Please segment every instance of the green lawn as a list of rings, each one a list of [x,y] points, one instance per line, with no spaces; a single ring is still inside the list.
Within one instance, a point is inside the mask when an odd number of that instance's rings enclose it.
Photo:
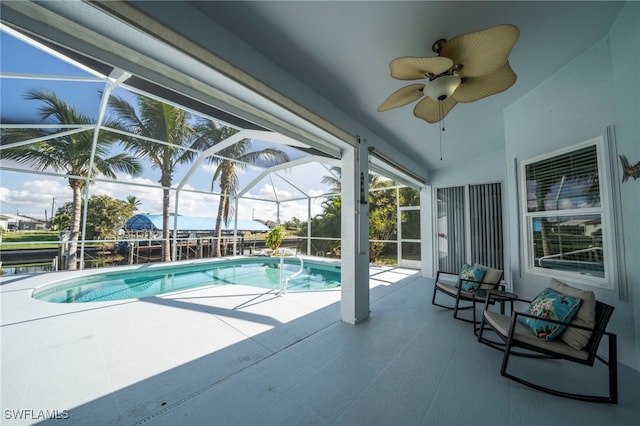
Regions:
[[[17,231],[15,232],[2,232],[2,241],[0,245],[0,249],[4,250],[36,248],[58,248],[59,232],[57,231]]]

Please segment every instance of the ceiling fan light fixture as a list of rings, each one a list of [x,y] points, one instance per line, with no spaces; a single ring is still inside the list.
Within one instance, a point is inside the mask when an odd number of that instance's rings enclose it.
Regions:
[[[461,79],[455,75],[444,75],[434,79],[426,84],[423,90],[424,94],[433,100],[442,101],[450,97],[453,93],[461,84]]]

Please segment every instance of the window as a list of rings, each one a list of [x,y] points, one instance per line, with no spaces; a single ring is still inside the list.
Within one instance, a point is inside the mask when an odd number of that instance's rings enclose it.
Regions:
[[[604,160],[602,137],[557,152],[521,162],[521,189],[524,218],[525,258],[527,271],[547,275],[577,279],[581,282],[607,286],[607,241],[605,209],[606,196],[602,182]]]

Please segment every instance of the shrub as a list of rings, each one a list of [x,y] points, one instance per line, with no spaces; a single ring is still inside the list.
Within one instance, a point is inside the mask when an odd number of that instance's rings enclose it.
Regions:
[[[277,225],[268,232],[265,238],[265,243],[269,248],[273,250],[277,250],[284,240],[286,234],[284,229],[281,225]]]

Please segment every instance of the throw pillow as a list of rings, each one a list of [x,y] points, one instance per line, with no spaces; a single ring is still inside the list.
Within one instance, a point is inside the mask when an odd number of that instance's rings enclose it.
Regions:
[[[459,275],[458,281],[456,287],[460,286],[462,290],[468,292],[473,290],[479,287],[481,283],[483,277],[485,273],[485,269],[481,267],[473,266],[468,264],[464,264],[461,269]]]
[[[569,286],[562,282],[552,278],[549,284],[550,288],[563,294],[577,298],[581,300],[580,308],[577,312],[572,322],[574,324],[592,328],[595,326],[595,313],[596,299],[593,291],[582,290]],[[560,337],[564,342],[575,349],[581,350],[586,346],[591,336],[592,332],[576,328],[569,327]]]
[[[537,316],[542,318],[532,318],[520,316],[519,320],[523,325],[528,326],[537,337],[546,341],[550,341],[557,337],[565,330],[566,326],[543,320],[546,319],[551,319],[564,322],[571,322],[580,307],[580,299],[562,294],[550,288],[545,288],[537,295],[531,303],[526,313]]]
[[[491,268],[481,264],[475,264],[476,267],[485,268],[485,273],[482,279],[483,283],[480,286],[480,288],[485,289],[496,289],[497,284],[499,284],[503,277],[503,270]]]

